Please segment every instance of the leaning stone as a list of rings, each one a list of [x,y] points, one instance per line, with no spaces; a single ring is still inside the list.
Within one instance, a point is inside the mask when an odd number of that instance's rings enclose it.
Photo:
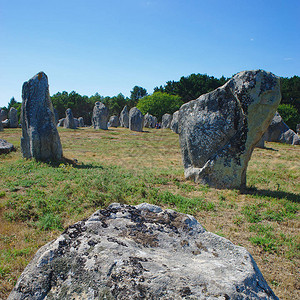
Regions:
[[[77,128],[76,123],[73,116],[72,110],[69,107],[66,111],[66,116],[64,122],[64,128],[75,129]]]
[[[255,71],[245,71],[237,74],[223,86],[213,91],[183,105],[179,112],[179,131],[182,154],[186,178],[192,179],[197,182],[219,188],[243,188],[246,184],[246,170],[253,150],[272,120],[281,99],[279,78],[268,72],[257,70]]]
[[[5,140],[1,139],[0,140],[0,154],[6,154],[12,151],[16,151],[16,150],[13,144],[10,143]]]
[[[167,113],[163,115],[162,118],[162,124],[161,126],[163,129],[170,128],[171,123],[172,119],[172,115],[171,114],[167,114]]]
[[[119,117],[115,116],[111,116],[109,120],[110,126],[111,127],[119,127],[120,125]]]
[[[287,143],[285,144],[299,145],[300,143],[300,139],[298,135],[285,124],[282,118],[278,112],[277,111],[275,115],[273,118],[271,123],[261,139],[261,140],[257,146],[258,147],[262,145],[265,141],[272,142]]]
[[[57,126],[58,127],[64,127],[64,124],[65,118],[61,118],[63,119],[59,119]]]
[[[84,127],[84,121],[83,117],[79,117],[78,119],[79,123],[79,127]]]
[[[126,104],[120,114],[120,123],[121,127],[129,128],[129,117],[128,108]]]
[[[49,93],[48,79],[45,73],[41,72],[23,84],[22,93],[22,105],[21,120],[22,128],[21,149],[24,158],[34,158],[37,160],[47,160],[56,161],[62,159],[62,148],[59,135],[55,123],[54,111],[53,108]]]
[[[92,125],[94,128],[95,129],[100,129],[107,130],[108,128],[108,121],[109,113],[108,109],[104,104],[100,102],[96,102],[93,110]]]
[[[129,116],[129,129],[133,131],[142,132],[143,130],[143,116],[140,110],[135,107],[134,107],[130,109]]]
[[[177,112],[174,112],[172,120],[170,125],[170,129],[174,132],[178,134],[178,121],[179,111],[175,111]]]
[[[9,127],[12,128],[18,128],[18,122],[17,109],[16,109],[13,107],[12,106],[9,112]]]
[[[151,299],[156,300],[179,299],[278,299],[265,280],[252,257],[245,248],[234,245],[227,239],[206,231],[197,221],[194,217],[171,210],[163,210],[159,207],[145,203],[137,206],[131,206],[114,203],[106,209],[97,211],[88,219],[75,224],[66,229],[62,235],[55,240],[40,248],[32,260],[21,275],[7,300],[32,299]]]

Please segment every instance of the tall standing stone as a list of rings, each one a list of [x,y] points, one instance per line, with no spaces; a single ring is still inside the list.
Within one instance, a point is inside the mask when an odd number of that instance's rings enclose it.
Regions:
[[[143,115],[140,110],[135,107],[134,107],[130,109],[129,116],[129,129],[133,131],[142,132],[143,130],[143,122],[144,120]]]
[[[7,115],[6,111],[2,109],[1,111],[0,109],[0,121],[3,121],[7,119]]]
[[[12,106],[9,112],[9,124],[10,128],[17,128],[18,126],[18,122],[17,109],[16,109],[13,107]]]
[[[22,93],[22,102],[21,121],[22,127],[21,150],[24,158],[34,158],[37,160],[47,160],[56,161],[62,159],[62,148],[59,135],[56,127],[53,107],[50,99],[49,90],[48,79],[45,73],[41,72],[23,84]]]
[[[179,127],[180,141],[185,172],[185,177],[192,179],[199,183],[207,184],[219,188],[240,188],[246,186],[246,169],[253,150],[272,120],[281,99],[279,78],[268,72],[261,70],[247,71],[239,73],[221,87],[181,106],[179,113]]]
[[[92,123],[92,124],[95,129],[100,129],[107,130],[108,128],[108,121],[109,113],[108,109],[104,104],[100,102],[96,102],[93,110]]]
[[[120,114],[120,123],[121,127],[129,128],[129,117],[128,108],[126,104]]]
[[[171,123],[172,119],[172,115],[167,113],[163,115],[162,118],[162,124],[161,126],[163,129],[170,128]]]
[[[179,111],[175,111],[177,112],[174,112],[172,120],[170,125],[170,129],[174,132],[178,134],[178,123]]]
[[[72,111],[69,107],[66,111],[66,116],[64,122],[64,128],[75,129],[77,128],[77,124],[75,120],[74,119]]]

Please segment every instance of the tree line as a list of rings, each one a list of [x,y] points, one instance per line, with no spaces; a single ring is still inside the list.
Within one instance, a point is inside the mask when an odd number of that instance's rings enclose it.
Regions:
[[[143,114],[149,113],[155,116],[160,120],[164,113],[173,113],[180,108],[181,105],[197,98],[201,95],[210,92],[223,85],[228,79],[223,76],[218,78],[204,74],[192,74],[186,77],[182,76],[179,81],[167,81],[165,85],[159,87],[155,87],[153,93],[149,95],[144,87],[134,86],[130,93],[130,97],[126,97],[121,93],[114,97],[102,96],[97,93],[89,97],[81,95],[74,91],[69,93],[65,91],[57,93],[51,96],[52,103],[58,114],[59,118],[65,117],[65,112],[67,108],[71,108],[75,117],[83,117],[85,124],[91,124],[92,113],[95,102],[99,101],[106,105],[110,111],[110,115],[119,115],[125,104],[130,108],[136,106],[141,110]],[[281,85],[282,100],[278,110],[289,127],[295,130],[296,124],[300,123],[300,77],[294,76],[290,78],[285,77],[280,79]],[[21,103],[12,98],[7,107],[2,108],[7,111],[12,107],[16,108],[20,115]]]

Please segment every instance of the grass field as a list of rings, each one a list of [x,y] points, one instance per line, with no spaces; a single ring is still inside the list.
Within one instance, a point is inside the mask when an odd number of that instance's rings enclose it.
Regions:
[[[245,247],[251,253],[268,283],[280,299],[300,299],[300,223],[299,219],[300,197],[300,147],[267,142],[267,149],[255,149],[249,164],[247,174],[247,190],[219,190],[184,180],[178,136],[169,130],[161,130],[149,129],[143,133],[133,132],[123,128],[116,128],[105,131],[87,128],[72,130],[59,128],[65,158],[75,160],[76,164],[63,163],[56,166],[22,159],[20,148],[21,129],[7,129],[0,133],[0,137],[12,143],[17,147],[17,151],[0,157],[0,299],[6,299],[21,273],[39,247],[55,238],[69,225],[90,215],[96,210],[114,202],[133,204],[148,202],[194,215],[206,229],[229,239],[234,243]]]

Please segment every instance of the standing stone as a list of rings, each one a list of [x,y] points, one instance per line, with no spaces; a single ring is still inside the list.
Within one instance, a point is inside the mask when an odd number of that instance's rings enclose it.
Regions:
[[[59,119],[57,126],[58,127],[64,127],[64,124],[65,118],[61,118],[63,119]]]
[[[72,111],[69,107],[66,111],[66,116],[64,122],[64,128],[75,129],[77,128],[73,115]]]
[[[170,129],[174,132],[178,134],[178,123],[179,111],[175,111],[177,112],[174,112],[172,120],[170,125]]]
[[[159,207],[145,203],[135,206],[131,206],[114,203],[106,209],[98,210],[86,220],[78,222],[68,228],[55,240],[40,248],[19,278],[7,300],[70,299],[149,299],[155,300],[204,299],[216,300],[226,299],[279,300],[267,283],[250,253],[244,248],[233,244],[228,240],[205,230],[194,217],[171,210],[163,210]]]
[[[13,107],[12,106],[9,112],[9,124],[10,128],[17,128],[18,126],[18,122],[17,109],[16,109]]]
[[[119,127],[120,125],[119,117],[115,116],[111,116],[109,120],[110,126],[111,127]]]
[[[84,127],[84,121],[83,117],[79,117],[78,119],[79,123],[79,127]]]
[[[21,120],[22,128],[21,149],[24,158],[34,158],[37,160],[47,160],[56,161],[62,159],[62,148],[59,135],[55,123],[54,112],[49,93],[48,79],[45,73],[41,72],[23,84],[22,93],[22,105]]]
[[[261,70],[240,72],[220,88],[213,91],[183,105],[179,111],[179,127],[180,141],[186,178],[192,179],[199,183],[206,184],[219,188],[240,188],[246,186],[246,169],[253,150],[272,120],[281,99],[279,78],[268,72]]]
[[[167,114],[167,113],[163,115],[162,118],[162,129],[170,128],[171,123],[172,119],[172,115],[171,114]]]
[[[92,127],[93,125],[94,129],[100,129],[107,130],[108,128],[108,121],[109,113],[108,108],[106,108],[104,104],[100,102],[96,102],[93,110],[92,123]]]
[[[140,110],[135,107],[134,107],[130,109],[129,116],[129,129],[133,131],[142,132],[143,130],[143,116]]]
[[[262,148],[264,148],[264,143],[265,141],[272,142],[276,142],[289,144],[296,145],[300,145],[300,139],[298,135],[291,129],[289,128],[287,124],[285,124],[282,118],[278,112],[277,111],[275,115],[273,118],[271,123],[259,142],[256,146]]]
[[[144,117],[144,127],[149,128],[154,128],[157,121],[156,117],[152,116],[151,114],[147,113]]]
[[[7,119],[7,112],[3,109],[1,109],[0,112],[0,121],[3,121]]]
[[[129,117],[128,108],[126,104],[120,114],[120,123],[121,127],[129,128]]]

